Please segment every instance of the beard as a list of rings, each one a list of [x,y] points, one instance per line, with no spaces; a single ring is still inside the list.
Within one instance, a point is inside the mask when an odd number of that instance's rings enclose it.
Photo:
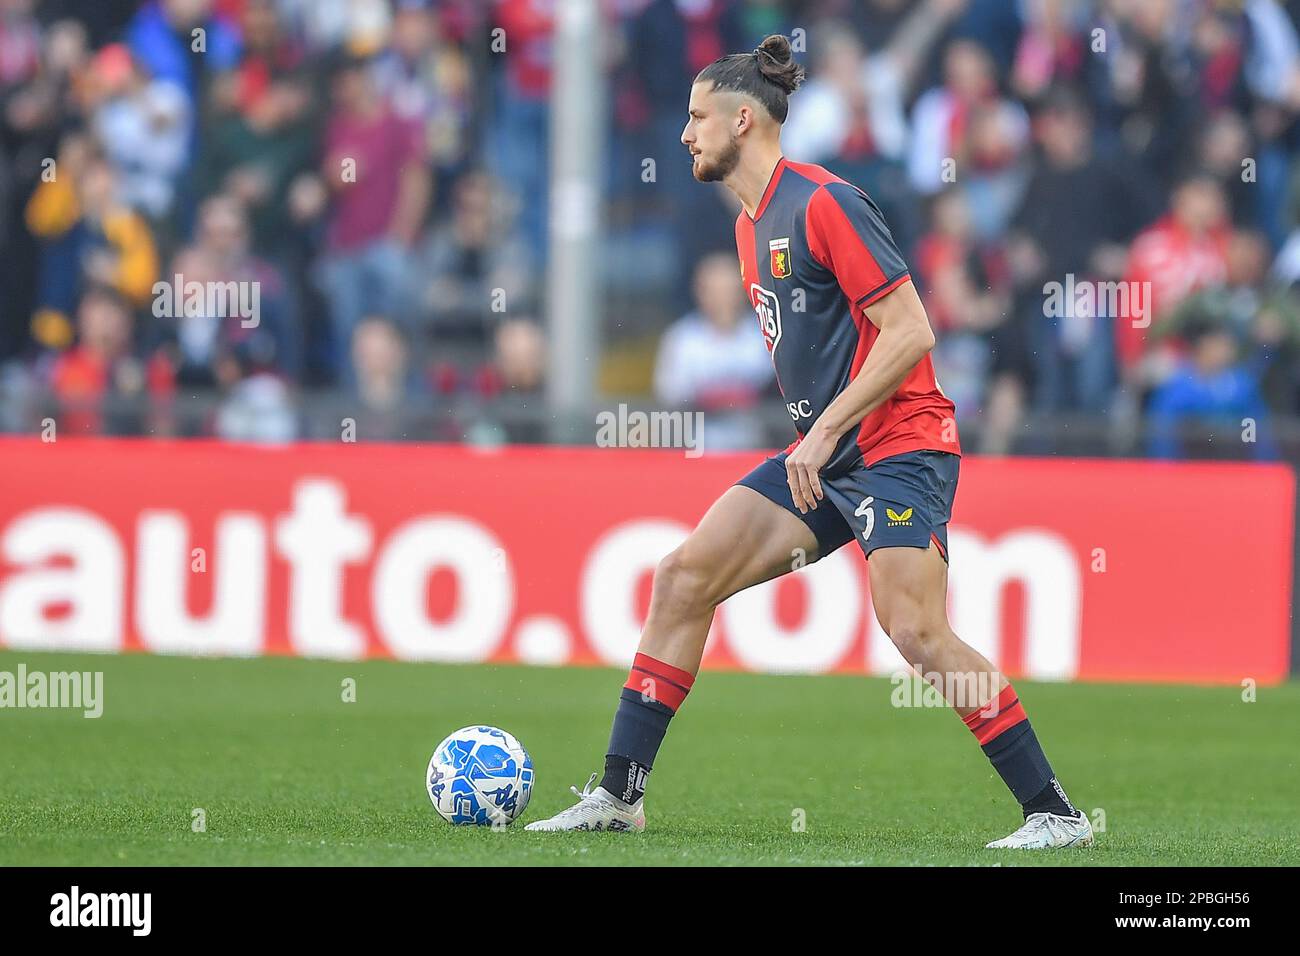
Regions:
[[[723,180],[733,172],[739,163],[740,153],[738,138],[733,136],[727,145],[712,164],[706,165],[701,161],[703,157],[698,157],[693,172],[698,182],[714,182]]]

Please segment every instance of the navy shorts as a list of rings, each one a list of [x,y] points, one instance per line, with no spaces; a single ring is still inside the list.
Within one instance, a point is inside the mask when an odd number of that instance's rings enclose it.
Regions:
[[[960,456],[947,452],[924,450],[895,455],[868,466],[860,462],[842,477],[820,479],[824,495],[817,508],[801,515],[793,500],[787,480],[785,452],[768,458],[736,484],[751,488],[791,512],[808,526],[819,542],[819,557],[823,557],[850,541],[856,540],[866,556],[879,547],[908,547],[927,549],[935,541],[944,560],[948,560],[947,530],[958,480]]]

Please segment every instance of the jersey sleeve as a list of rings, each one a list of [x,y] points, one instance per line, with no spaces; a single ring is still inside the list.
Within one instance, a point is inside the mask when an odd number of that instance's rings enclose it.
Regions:
[[[834,275],[847,298],[858,308],[865,308],[908,280],[911,275],[878,208],[867,196],[846,183],[832,183],[819,188],[810,199],[806,211],[806,231],[809,248],[813,257]]]

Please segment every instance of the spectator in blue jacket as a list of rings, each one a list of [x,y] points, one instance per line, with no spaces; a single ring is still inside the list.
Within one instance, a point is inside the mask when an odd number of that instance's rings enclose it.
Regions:
[[[1273,459],[1278,455],[1267,429],[1268,410],[1254,379],[1239,358],[1238,342],[1231,330],[1223,325],[1204,323],[1186,329],[1184,335],[1189,344],[1189,354],[1174,373],[1152,394],[1149,410],[1149,455],[1160,458],[1215,457]],[[1244,454],[1236,449],[1192,449],[1188,441],[1193,429],[1214,433],[1210,440],[1239,436]]]

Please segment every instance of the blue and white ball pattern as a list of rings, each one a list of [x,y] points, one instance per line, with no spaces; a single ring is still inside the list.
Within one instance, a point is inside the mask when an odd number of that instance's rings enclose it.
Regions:
[[[532,793],[534,773],[531,759],[517,739],[502,730],[487,726],[470,726],[454,732],[439,744],[430,761],[426,776],[426,789],[436,811],[451,824],[488,826],[509,824],[523,814]]]

